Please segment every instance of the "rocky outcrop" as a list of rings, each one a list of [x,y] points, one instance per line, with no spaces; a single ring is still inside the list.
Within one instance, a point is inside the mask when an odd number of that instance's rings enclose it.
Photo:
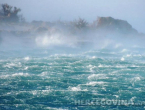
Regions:
[[[99,17],[97,21],[97,29],[105,30],[111,32],[118,32],[122,34],[138,34],[137,30],[135,30],[127,21],[111,18],[113,17]]]

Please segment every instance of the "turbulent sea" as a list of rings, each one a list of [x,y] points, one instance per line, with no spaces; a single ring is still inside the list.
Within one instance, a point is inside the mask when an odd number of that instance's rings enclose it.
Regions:
[[[11,50],[7,51],[1,48],[0,55],[0,110],[53,110],[61,109],[64,110],[112,110],[141,110],[145,109],[145,54],[142,48],[136,48],[134,49],[105,49],[76,51],[74,50],[66,53],[66,51],[60,52],[47,49],[22,50]]]

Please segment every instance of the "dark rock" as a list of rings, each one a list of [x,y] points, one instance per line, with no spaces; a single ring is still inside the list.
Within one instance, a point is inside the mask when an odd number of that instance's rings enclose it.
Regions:
[[[97,23],[97,29],[99,29],[103,30],[101,29],[113,32],[118,32],[122,34],[138,34],[138,31],[133,28],[128,22],[123,20],[115,19],[111,17],[99,17]]]

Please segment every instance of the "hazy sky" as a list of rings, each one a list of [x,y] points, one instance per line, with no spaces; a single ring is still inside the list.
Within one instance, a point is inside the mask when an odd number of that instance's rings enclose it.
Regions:
[[[60,20],[64,20],[68,21],[76,19],[80,17],[85,19],[89,22],[94,22],[92,21],[96,20],[97,16],[111,16],[115,18],[120,19],[126,20],[136,29],[140,32],[141,32],[145,33],[145,0],[0,0],[0,4],[5,3],[7,3],[13,6],[16,6],[22,9],[22,12],[21,12],[28,22],[29,21],[36,20],[53,21]]]

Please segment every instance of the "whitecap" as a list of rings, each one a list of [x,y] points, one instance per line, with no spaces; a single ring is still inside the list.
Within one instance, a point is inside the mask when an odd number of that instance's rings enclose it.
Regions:
[[[47,76],[48,73],[47,72],[43,72],[38,76]]]
[[[101,63],[98,67],[102,68],[100,67],[107,67],[105,68],[110,67],[112,66],[108,65],[101,65]]]
[[[117,98],[119,98],[119,95],[112,95],[115,96]]]
[[[96,79],[94,80],[99,79],[106,79],[106,75],[102,74],[92,74],[88,76],[89,81],[90,80],[93,80]]]
[[[94,72],[94,70],[92,69],[96,68],[96,66],[90,65],[86,67],[90,69],[90,72]]]
[[[24,70],[27,70],[28,68],[29,67],[25,67]]]
[[[125,68],[127,66],[117,65],[116,64],[116,68]]]
[[[95,59],[96,57],[97,56],[93,56],[92,59]]]
[[[136,81],[140,81],[142,79],[139,77],[134,77],[135,82]]]
[[[85,85],[89,85],[94,86],[98,84],[99,85],[106,83],[102,81],[98,82],[90,82]]]
[[[69,87],[70,90],[75,91],[81,91],[80,87]]]
[[[128,50],[127,49],[124,49],[120,52],[127,52]]]
[[[124,61],[126,59],[122,57],[121,60],[122,61]]]
[[[14,63],[10,62],[12,63],[8,63],[2,67],[9,67],[7,68],[16,67],[21,67],[22,66],[20,62],[16,63],[18,62]]]
[[[100,64],[98,67],[102,67],[104,66]]]
[[[30,61],[30,57],[25,57],[24,60],[28,61],[29,59]]]
[[[14,73],[16,74],[12,74],[12,76],[28,76],[30,74],[26,73]]]

